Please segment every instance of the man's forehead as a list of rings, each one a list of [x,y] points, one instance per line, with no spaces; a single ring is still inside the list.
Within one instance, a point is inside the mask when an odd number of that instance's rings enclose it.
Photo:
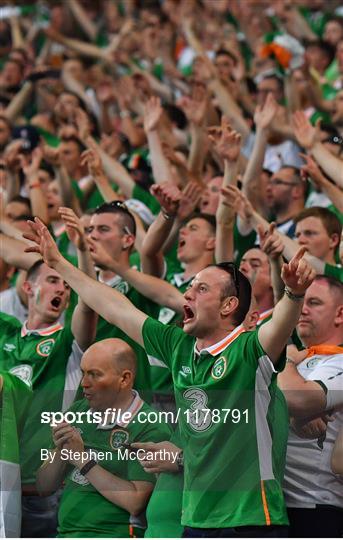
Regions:
[[[193,283],[205,282],[209,284],[214,284],[219,282],[217,281],[221,281],[224,279],[228,276],[228,273],[224,270],[220,268],[218,268],[214,266],[210,266],[210,267],[204,269],[199,272],[198,273],[194,278]]]
[[[40,268],[39,276],[44,277],[44,278],[49,276],[54,277],[61,279],[62,279],[62,276],[56,271],[44,263]]]
[[[261,249],[257,248],[253,248],[247,251],[246,251],[242,258],[242,261],[249,261],[253,259],[256,259],[262,262],[268,262],[268,258],[267,256]]]
[[[94,214],[91,217],[91,225],[96,225],[98,226],[102,224],[109,225],[118,224],[118,220],[119,216],[120,215],[108,212],[104,212],[106,213]]]

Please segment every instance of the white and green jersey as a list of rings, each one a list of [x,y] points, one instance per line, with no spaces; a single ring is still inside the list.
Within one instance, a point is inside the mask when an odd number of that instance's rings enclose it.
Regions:
[[[2,332],[0,338],[0,369],[8,371],[21,379],[34,391],[34,398],[30,408],[27,412],[28,420],[25,424],[20,444],[22,472],[22,483],[35,483],[35,473],[40,464],[40,458],[39,449],[42,445],[42,441],[50,439],[50,427],[41,423],[41,413],[45,411],[58,411],[67,409],[73,401],[81,379],[80,363],[82,352],[75,340],[69,326],[63,328],[59,322],[45,329],[28,330],[26,324],[22,325],[16,319],[1,313],[0,318]]]
[[[32,396],[31,390],[17,377],[4,371],[0,371],[0,376],[3,380],[2,391],[0,391],[0,538],[9,537],[20,537],[21,511],[21,484],[19,450],[19,440],[22,428],[26,418],[27,412]]]
[[[145,321],[143,328],[144,344],[151,364],[168,367],[172,371],[183,448],[185,455],[185,484],[183,498],[182,524],[193,527],[208,528],[219,528],[252,525],[284,525],[288,523],[281,485],[283,470],[279,455],[284,455],[287,438],[288,427],[286,406],[283,400],[284,415],[279,418],[280,402],[276,382],[276,370],[260,344],[257,332],[245,332],[242,326],[238,327],[217,344],[198,352],[195,346],[196,340],[178,328],[162,324],[150,318]],[[283,368],[284,357],[279,362]]]
[[[133,401],[126,413],[130,413],[130,420],[126,422],[118,420],[115,424],[103,425],[85,421],[74,423],[75,427],[80,431],[86,450],[91,450],[98,464],[111,473],[127,481],[142,481],[155,483],[156,479],[154,475],[145,472],[137,459],[130,459],[122,445],[137,442],[156,442],[169,440],[171,436],[171,430],[166,423],[151,423],[143,421],[154,410],[141,399],[138,393],[134,392],[135,396]],[[80,473],[79,469],[69,466],[66,475],[62,497],[60,502],[58,518],[58,528],[59,536],[74,537],[129,537],[132,520],[128,511],[108,500]],[[89,412],[89,405],[86,399],[74,403],[70,410],[76,412]]]

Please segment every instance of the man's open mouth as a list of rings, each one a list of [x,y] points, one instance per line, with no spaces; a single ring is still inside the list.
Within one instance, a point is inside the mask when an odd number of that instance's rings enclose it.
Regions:
[[[183,238],[182,240],[179,240],[179,248],[181,248],[185,246],[186,242]]]
[[[183,307],[184,311],[184,315],[183,322],[184,323],[190,322],[194,317],[194,314],[192,310],[188,305],[184,305]]]
[[[58,309],[60,306],[62,301],[61,297],[55,296],[57,297],[54,297],[51,301],[51,305],[56,309]]]

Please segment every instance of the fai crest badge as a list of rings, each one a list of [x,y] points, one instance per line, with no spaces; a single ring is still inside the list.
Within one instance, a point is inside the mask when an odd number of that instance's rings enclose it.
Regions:
[[[44,357],[48,357],[52,349],[55,342],[55,340],[51,338],[44,340],[37,344],[36,348],[36,352],[41,356]]]
[[[122,429],[115,429],[111,432],[110,439],[110,446],[115,450],[119,449],[123,444],[127,443],[129,439],[129,435],[128,432]]]
[[[226,358],[222,356],[223,357],[218,358],[213,365],[211,372],[211,376],[215,379],[220,379],[225,374],[227,367],[227,362]]]

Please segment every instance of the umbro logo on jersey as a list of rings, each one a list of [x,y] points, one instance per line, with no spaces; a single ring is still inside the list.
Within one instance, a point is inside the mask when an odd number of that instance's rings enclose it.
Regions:
[[[14,344],[6,343],[5,342],[3,349],[3,350],[7,352],[11,352],[16,349],[16,346]]]
[[[190,367],[186,366],[182,366],[182,370],[179,371],[180,374],[185,377],[186,376],[190,374],[191,374],[191,370]]]

